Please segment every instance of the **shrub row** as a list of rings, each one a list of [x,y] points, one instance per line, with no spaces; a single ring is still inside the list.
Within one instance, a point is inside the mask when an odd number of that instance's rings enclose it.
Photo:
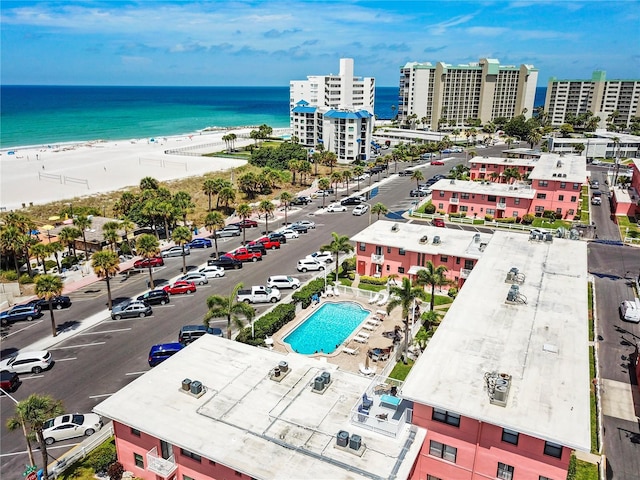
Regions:
[[[237,341],[253,345],[263,345],[265,337],[270,336],[280,329],[295,318],[295,312],[296,308],[294,303],[284,303],[278,305],[270,312],[259,318],[253,325],[254,336],[252,338],[252,330],[250,326],[245,328],[240,331],[236,339]]]
[[[365,276],[361,276],[360,279],[360,283],[366,284],[377,285],[386,285],[388,280],[388,277],[376,278],[377,277]]]
[[[292,297],[294,305],[298,303],[302,303],[302,308],[306,309],[311,303],[314,294],[319,294],[325,289],[324,279],[319,278],[314,280],[313,280],[303,287],[294,293]]]

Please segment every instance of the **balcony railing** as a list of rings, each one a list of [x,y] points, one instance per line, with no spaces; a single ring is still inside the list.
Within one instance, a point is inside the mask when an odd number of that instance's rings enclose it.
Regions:
[[[157,451],[157,447],[155,447],[146,453],[147,467],[148,470],[162,477],[166,478],[172,474],[177,468],[173,454],[167,459],[158,456]]]
[[[500,210],[505,210],[506,208],[506,203],[497,203],[496,206],[497,209]]]
[[[382,265],[384,262],[384,255],[371,254],[371,262],[374,264],[378,264]]]
[[[459,204],[459,198],[457,197],[453,197],[451,198],[450,199],[450,203],[453,204]]]
[[[466,279],[467,279],[472,270],[470,269],[463,269],[465,268],[461,269],[460,274],[461,278]]]

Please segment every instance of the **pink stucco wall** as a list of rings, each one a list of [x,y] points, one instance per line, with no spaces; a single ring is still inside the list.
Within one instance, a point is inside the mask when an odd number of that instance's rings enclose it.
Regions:
[[[432,196],[432,202],[436,207],[436,211],[443,211],[447,213],[461,213],[465,211],[462,207],[467,207],[466,214],[467,217],[474,217],[483,218],[488,214],[492,215],[494,218],[521,217],[529,212],[531,208],[531,199],[520,197],[503,197],[499,195],[475,194],[465,194],[457,192],[434,190]],[[452,203],[452,198],[458,198],[458,203]]]
[[[502,441],[502,427],[485,423],[466,417],[461,417],[459,427],[432,420],[432,408],[424,405],[414,404],[413,423],[427,429],[428,433],[411,477],[412,480],[425,479],[428,474],[439,478],[474,479],[497,478],[498,461],[514,467],[514,478],[521,480],[539,480],[540,476],[558,480],[566,478],[571,451],[563,447],[561,459],[543,454],[545,441],[520,433],[517,445]],[[429,450],[431,439],[457,449],[455,463],[430,455]]]
[[[534,166],[523,166],[504,164],[499,164],[483,163],[481,158],[471,162],[469,175],[471,180],[480,180],[478,179],[490,180],[501,183],[507,183],[508,179],[502,176],[506,168],[513,168],[517,169],[519,174],[524,178],[533,170]],[[492,175],[494,173],[497,175]]]

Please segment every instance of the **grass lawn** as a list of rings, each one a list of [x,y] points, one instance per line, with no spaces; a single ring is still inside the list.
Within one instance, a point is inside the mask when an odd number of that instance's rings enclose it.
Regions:
[[[531,226],[539,228],[556,229],[562,227],[569,229],[571,228],[571,222],[560,220],[556,220],[553,222],[549,222],[548,219],[540,217],[536,217],[533,222]]]
[[[402,381],[404,381],[413,365],[414,362],[412,360],[408,360],[406,365],[402,362],[398,362],[390,373],[389,377]]]
[[[589,330],[589,340],[592,341],[594,340],[594,328],[593,305],[593,283],[588,283],[588,308]]]
[[[362,290],[376,292],[386,289],[386,285],[376,285],[364,283],[359,283],[357,288]]]
[[[597,414],[598,416],[595,388],[592,382],[590,386],[590,416],[591,438],[591,450],[594,454],[598,452],[598,429]],[[591,345],[589,348],[590,376],[592,379],[596,377],[595,362],[595,348]]]
[[[616,216],[620,232],[622,238],[629,237],[636,238],[640,237],[640,230],[637,223],[633,217],[623,216]]]
[[[599,478],[597,465],[579,460],[576,460],[576,471],[575,480],[598,480]]]
[[[447,296],[439,295],[435,295],[434,306],[437,306],[449,304],[453,302],[453,298]],[[427,293],[425,304],[430,304],[431,298],[431,294]]]

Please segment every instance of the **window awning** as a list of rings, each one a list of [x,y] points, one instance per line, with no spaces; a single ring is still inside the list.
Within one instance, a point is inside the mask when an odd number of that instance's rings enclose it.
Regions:
[[[419,270],[423,270],[426,268],[422,266],[411,266],[408,272],[409,275],[416,275]]]

